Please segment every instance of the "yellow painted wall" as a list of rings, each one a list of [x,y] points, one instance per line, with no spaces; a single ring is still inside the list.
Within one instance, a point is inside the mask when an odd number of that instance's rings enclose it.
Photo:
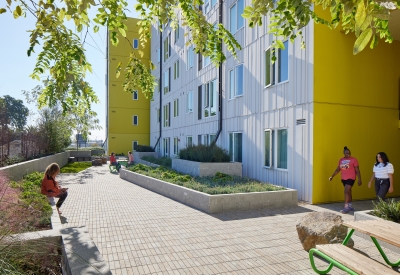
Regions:
[[[124,92],[122,86],[124,79],[124,73],[122,69],[120,78],[116,78],[115,71],[118,63],[122,62],[124,68],[127,62],[132,49],[134,38],[139,39],[139,27],[135,24],[139,21],[138,19],[128,18],[127,24],[129,29],[126,33],[129,42],[119,35],[119,43],[117,47],[113,46],[109,41],[109,55],[108,59],[109,65],[108,77],[109,81],[108,108],[108,131],[107,135],[108,139],[108,153],[114,152],[118,154],[123,153],[126,155],[128,151],[132,151],[132,142],[137,140],[139,145],[150,145],[150,99],[146,99],[143,93],[139,89],[138,94],[138,100],[133,100],[132,94]],[[139,42],[139,50],[134,50],[139,58],[140,56],[138,51],[142,50],[144,54],[141,61],[148,66],[150,58],[150,39],[144,50]],[[138,126],[133,125],[133,115],[138,115]]]
[[[313,203],[344,201],[343,189],[339,173],[331,182],[327,181],[338,165],[338,161],[343,155],[343,147],[347,146],[351,149],[352,155],[358,159],[363,182],[362,186],[358,187],[356,181],[353,191],[353,200],[375,198],[374,189],[368,189],[367,184],[371,176],[376,153],[380,151],[386,152],[395,169],[394,180],[394,192],[389,196],[400,196],[400,176],[396,176],[396,171],[400,171],[400,146],[399,109],[400,53],[400,41],[395,41],[391,44],[380,41],[377,48],[372,51],[369,47],[354,57],[352,53],[353,46],[355,39],[354,34],[346,35],[338,29],[333,31],[322,25],[315,24],[314,37],[314,142],[313,155]],[[327,15],[326,11],[316,8],[319,14]]]

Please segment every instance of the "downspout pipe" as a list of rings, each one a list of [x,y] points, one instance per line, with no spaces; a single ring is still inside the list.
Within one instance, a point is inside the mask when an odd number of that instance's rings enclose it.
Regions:
[[[216,135],[215,139],[211,145],[215,145],[222,131],[222,105],[223,101],[222,94],[222,74],[223,76],[222,67],[222,61],[220,61],[218,70],[219,72],[219,78],[218,76],[219,82],[219,112],[218,127],[218,131]],[[223,11],[222,13],[223,0],[219,0],[219,23],[222,24],[223,22]],[[222,39],[220,39],[219,44],[221,52],[222,50]]]
[[[160,43],[159,51],[160,63],[159,70],[160,74],[159,81],[159,92],[160,96],[159,111],[159,117],[157,118],[159,122],[159,136],[154,147],[154,149],[156,148],[160,141],[162,134],[162,122],[161,124],[162,118],[162,87],[161,87],[163,82],[162,81],[162,66],[163,62],[162,57],[162,30],[160,30],[160,39],[159,43]]]

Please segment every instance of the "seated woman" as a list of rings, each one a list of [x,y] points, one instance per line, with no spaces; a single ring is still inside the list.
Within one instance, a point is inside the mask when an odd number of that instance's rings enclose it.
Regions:
[[[45,195],[48,197],[54,197],[59,198],[59,199],[56,205],[58,213],[62,215],[62,213],[59,209],[65,200],[68,195],[68,191],[67,193],[68,188],[61,188],[55,178],[60,172],[60,169],[58,164],[56,163],[52,163],[46,168],[44,177],[42,181],[41,188],[41,194]]]
[[[131,152],[130,150],[128,153],[128,161],[127,166],[132,165],[134,165],[134,158],[132,153]]]
[[[115,154],[113,151],[110,156],[110,165],[114,165],[115,166],[117,171],[119,172],[120,168],[121,168],[121,164],[117,162],[116,157],[115,159]]]

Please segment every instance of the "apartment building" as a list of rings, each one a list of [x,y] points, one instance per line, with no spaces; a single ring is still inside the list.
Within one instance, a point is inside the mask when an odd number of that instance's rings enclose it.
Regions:
[[[169,27],[160,33],[155,26],[152,31],[151,56],[153,62],[157,67],[153,73],[159,82],[150,105],[150,146],[156,146],[162,156],[176,157],[180,149],[192,144],[209,144],[218,137],[216,144],[228,150],[232,161],[242,163],[244,176],[298,190],[299,199],[314,203],[319,203],[343,200],[343,188],[338,175],[332,183],[327,180],[336,168],[344,146],[348,146],[359,162],[365,185],[353,189],[353,200],[374,198],[374,191],[365,186],[371,175],[376,153],[385,150],[394,166],[400,165],[399,92],[400,66],[400,40],[395,31],[395,41],[391,44],[382,42],[374,51],[367,49],[355,57],[351,54],[355,39],[353,35],[346,35],[339,30],[330,30],[325,26],[310,23],[303,31],[306,48],[301,50],[299,39],[292,43],[285,41],[285,49],[275,51],[277,60],[273,65],[270,61],[272,37],[267,31],[268,22],[264,19],[264,25],[250,28],[241,16],[244,7],[251,3],[246,0],[229,0],[222,2],[208,0],[203,7],[203,12],[211,24],[219,21],[219,8],[222,7],[222,22],[233,34],[242,47],[236,60],[227,52],[227,59],[219,70],[209,60],[195,53],[192,45],[184,45],[190,37],[184,35],[188,30],[179,17],[179,28],[174,30]],[[328,13],[317,8],[318,13],[328,17]],[[400,187],[392,195],[400,195]]]
[[[108,154],[112,152],[119,154],[123,153],[127,155],[128,151],[133,151],[138,144],[143,145],[149,145],[150,129],[150,99],[145,97],[140,90],[135,91],[131,94],[124,91],[122,85],[124,81],[124,69],[127,64],[129,56],[132,51],[139,57],[144,64],[149,64],[150,58],[150,40],[143,49],[139,41],[139,26],[137,26],[138,19],[132,18],[128,18],[126,22],[128,29],[126,33],[126,39],[119,34],[119,43],[116,47],[111,44],[110,39],[108,39],[107,54],[108,58],[107,63],[106,90],[106,146]],[[122,67],[121,74],[117,79],[116,74],[116,70],[119,62],[122,62]],[[140,57],[138,50],[143,51],[143,56]]]

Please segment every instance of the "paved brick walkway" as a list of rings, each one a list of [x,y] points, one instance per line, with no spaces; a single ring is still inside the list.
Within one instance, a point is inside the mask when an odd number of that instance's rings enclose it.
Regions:
[[[314,274],[309,263],[308,254],[302,247],[298,239],[295,225],[302,216],[311,211],[333,210],[338,211],[343,204],[315,205],[301,204],[297,207],[275,210],[261,210],[209,215],[135,185],[119,178],[118,174],[111,174],[107,166],[90,168],[77,176],[60,175],[59,179],[62,184],[69,187],[69,195],[62,208],[62,221],[64,227],[79,226],[85,225],[104,258],[109,264],[113,274],[272,274]],[[378,261],[383,262],[373,243],[354,236],[355,248],[367,253]],[[370,202],[355,202],[354,207],[359,210],[371,208]],[[343,274],[345,273],[335,268],[329,274]],[[353,215],[344,215],[345,219],[353,220]],[[318,265],[326,265],[321,261],[317,260]],[[400,256],[390,252],[390,256]]]

